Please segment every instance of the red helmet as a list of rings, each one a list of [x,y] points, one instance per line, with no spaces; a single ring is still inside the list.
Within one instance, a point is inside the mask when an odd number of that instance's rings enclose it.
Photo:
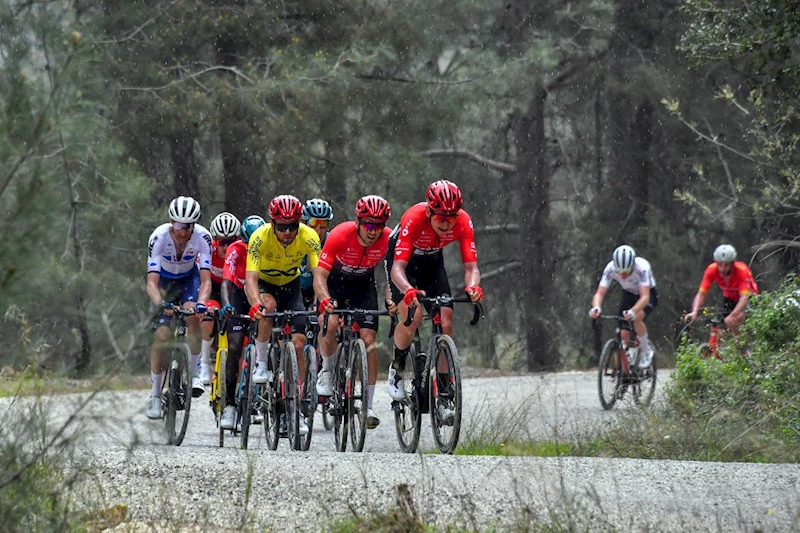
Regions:
[[[291,195],[281,195],[274,198],[270,203],[268,209],[270,219],[288,222],[295,222],[301,219],[303,211],[303,206],[299,199]]]
[[[355,211],[357,219],[366,219],[377,222],[384,223],[389,219],[391,212],[388,202],[382,197],[375,195],[370,195],[360,198],[356,204]]]
[[[461,193],[457,185],[447,180],[440,180],[431,184],[428,189],[426,196],[427,206],[436,213],[445,214],[457,214],[462,207],[463,201]]]

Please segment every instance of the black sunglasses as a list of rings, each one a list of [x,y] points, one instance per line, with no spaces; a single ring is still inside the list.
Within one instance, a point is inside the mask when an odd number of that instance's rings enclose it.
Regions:
[[[285,224],[287,223],[279,223],[272,221],[273,228],[278,232],[297,231],[299,228],[300,222],[298,221],[291,223]]]

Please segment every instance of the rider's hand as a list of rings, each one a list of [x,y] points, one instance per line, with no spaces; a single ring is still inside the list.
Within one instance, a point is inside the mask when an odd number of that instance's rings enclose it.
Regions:
[[[160,305],[163,311],[163,314],[167,316],[173,316],[174,312],[175,305],[171,303],[167,302],[162,302]]]
[[[636,313],[631,309],[630,309],[623,311],[622,316],[627,320],[632,322],[635,318]]]
[[[698,312],[697,311],[693,311],[688,313],[684,316],[684,322],[692,322],[697,319]]]
[[[594,319],[596,319],[600,317],[602,311],[600,307],[592,307],[589,312],[589,316]]]
[[[418,295],[424,296],[425,292],[412,287],[407,290],[404,295],[403,301],[406,306],[414,305],[419,306]]]
[[[397,306],[393,300],[391,299],[386,299],[385,302],[386,308],[390,315],[390,316],[394,316],[397,312]]]
[[[229,303],[227,304],[226,304],[220,309],[219,314],[220,318],[224,318],[226,314],[227,315],[231,315],[235,314],[235,308]]]
[[[318,312],[321,314],[328,313],[332,313],[337,305],[337,303],[329,297],[324,298],[319,304],[318,308]]]
[[[248,314],[252,320],[259,320],[263,318],[263,314],[265,313],[266,309],[263,305],[259,304],[254,304],[250,309]]]
[[[217,311],[222,307],[221,304],[217,301],[212,299],[208,299],[205,303],[207,310],[212,313]]]
[[[485,298],[483,289],[480,286],[474,285],[473,286],[469,286],[465,288],[465,292],[469,295],[472,302],[475,303],[482,303]]]
[[[197,302],[194,307],[194,310],[196,314],[205,314],[208,310],[208,309],[205,303],[201,302]]]

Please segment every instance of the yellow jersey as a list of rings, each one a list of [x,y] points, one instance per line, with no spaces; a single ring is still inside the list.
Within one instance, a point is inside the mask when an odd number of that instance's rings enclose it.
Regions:
[[[273,285],[283,286],[297,278],[300,273],[300,268],[304,257],[308,255],[308,268],[312,269],[317,267],[321,251],[320,240],[316,231],[301,223],[296,237],[290,245],[284,246],[278,239],[270,222],[259,228],[252,234],[248,245],[247,264],[246,271],[259,271],[259,278]]]

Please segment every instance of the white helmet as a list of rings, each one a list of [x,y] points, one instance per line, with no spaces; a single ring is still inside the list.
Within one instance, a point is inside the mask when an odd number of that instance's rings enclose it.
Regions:
[[[612,257],[615,270],[619,273],[629,273],[633,270],[636,254],[633,248],[627,245],[622,245],[615,249]]]
[[[199,220],[201,213],[200,204],[191,197],[179,196],[171,201],[169,208],[169,215],[171,220],[182,223],[195,223]]]
[[[227,212],[223,212],[216,216],[211,223],[210,230],[211,235],[215,238],[238,237],[239,232],[241,225],[240,221],[232,214]]]
[[[726,263],[735,261],[737,256],[737,252],[733,246],[728,244],[722,244],[717,247],[713,253],[713,257],[716,262],[721,262]]]

